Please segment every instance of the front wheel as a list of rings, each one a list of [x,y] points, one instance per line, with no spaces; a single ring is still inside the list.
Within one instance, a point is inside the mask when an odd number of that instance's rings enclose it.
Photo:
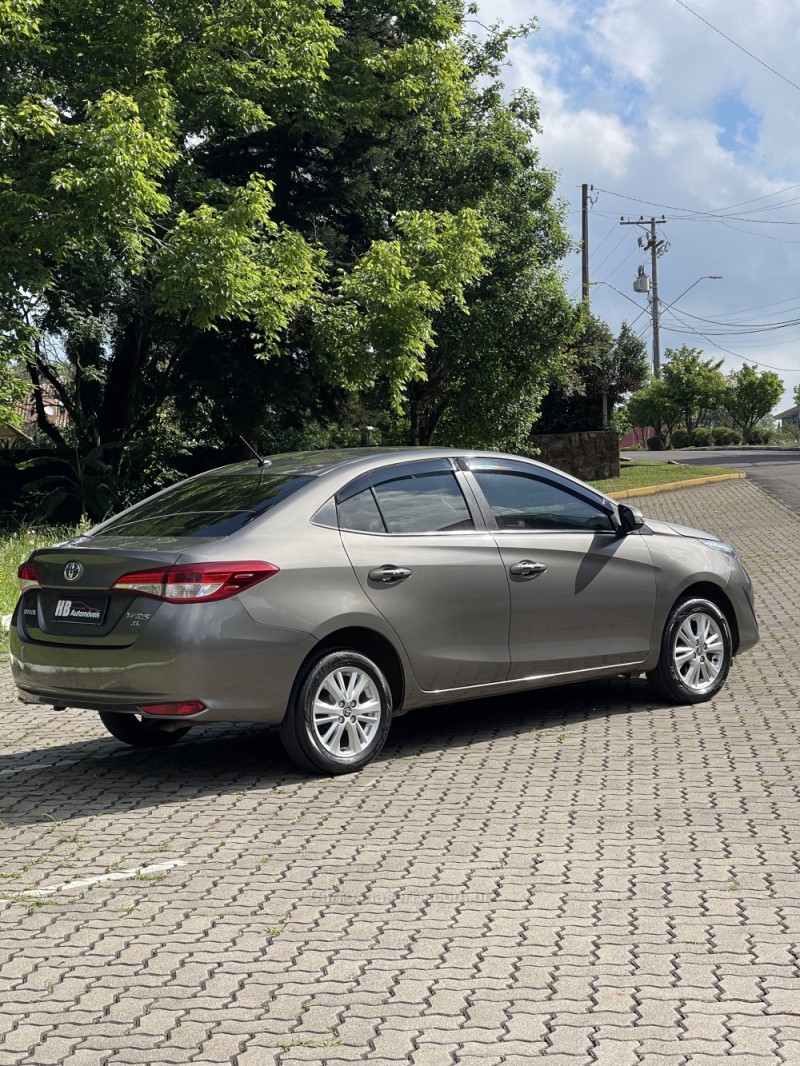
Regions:
[[[301,678],[291,705],[280,727],[281,738],[288,755],[304,769],[332,774],[343,774],[359,770],[377,756],[385,743],[391,722],[392,704],[389,686],[380,668],[368,658],[356,652],[335,651],[324,654],[310,663]]]
[[[659,661],[655,669],[646,675],[656,694],[670,702],[695,704],[709,700],[720,690],[727,677],[732,659],[732,644],[729,625],[723,612],[711,601],[698,596],[678,601],[670,613],[663,634]]]
[[[104,726],[114,737],[135,748],[143,748],[164,747],[173,744],[188,732],[190,727],[184,727],[168,730],[146,718],[129,713],[107,712],[99,712],[99,716]]]

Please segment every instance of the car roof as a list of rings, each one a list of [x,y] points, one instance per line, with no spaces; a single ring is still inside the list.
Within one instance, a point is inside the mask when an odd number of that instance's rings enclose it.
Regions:
[[[286,475],[320,476],[342,467],[364,465],[369,467],[394,464],[398,462],[462,456],[481,456],[495,458],[518,459],[526,457],[476,449],[437,447],[386,446],[353,448],[327,449],[281,453],[263,457],[266,461],[264,468],[269,474]],[[206,471],[206,475],[232,474],[252,472],[258,460],[252,459]]]
[[[324,479],[324,475],[349,468],[356,477],[362,468],[366,471],[405,462],[416,462],[428,459],[466,457],[522,461],[540,469],[542,473],[568,487],[577,488],[612,502],[606,494],[563,470],[555,468],[532,457],[477,448],[417,446],[399,446],[358,447],[289,452],[265,456],[266,464],[260,467],[256,458],[208,470],[194,477],[200,479],[210,476],[250,474],[259,469],[268,476],[295,476]]]

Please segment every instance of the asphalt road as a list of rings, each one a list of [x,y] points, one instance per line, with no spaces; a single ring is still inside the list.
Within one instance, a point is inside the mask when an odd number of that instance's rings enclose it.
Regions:
[[[687,449],[648,453],[647,457],[664,461],[670,460],[689,465],[725,466],[744,471],[751,479],[774,498],[796,512],[800,514],[800,449],[785,450],[748,448],[724,450]],[[623,452],[622,456],[633,460],[643,458],[642,452]]]

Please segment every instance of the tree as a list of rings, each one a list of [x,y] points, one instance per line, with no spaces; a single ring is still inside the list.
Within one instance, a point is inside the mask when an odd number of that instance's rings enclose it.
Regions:
[[[644,388],[637,391],[629,398],[625,407],[625,418],[634,427],[652,427],[660,446],[664,446],[664,429],[670,437],[676,423],[683,413],[671,395],[663,379],[653,378]]]
[[[723,405],[730,415],[734,425],[741,428],[744,440],[748,441],[752,430],[779,402],[784,391],[784,382],[777,373],[766,370],[760,373],[753,366],[745,365],[737,371],[731,372],[728,377],[728,383],[722,398]]]
[[[477,210],[380,209],[355,246],[324,239],[330,218],[319,212],[300,227],[291,213],[291,188],[311,181],[326,167],[332,189],[331,147],[346,133],[385,131],[435,102],[443,114],[456,114],[465,64],[454,39],[461,21],[456,0],[400,0],[389,18],[371,1],[220,0],[211,6],[180,0],[158,5],[145,0],[0,0],[0,74],[5,88],[0,118],[0,329],[5,362],[25,362],[35,387],[46,381],[58,394],[70,416],[71,433],[82,455],[111,442],[141,442],[172,393],[185,351],[216,331],[228,333],[229,343],[216,349],[227,359],[246,362],[275,357],[300,333],[309,341],[300,355],[349,388],[383,378],[395,404],[408,381],[424,375],[424,357],[433,337],[432,317],[449,301],[462,306],[464,290],[484,269],[483,222]],[[311,171],[290,157],[294,141],[309,134],[317,157]],[[294,132],[274,153],[255,151],[280,125]],[[69,443],[37,404],[40,426],[58,445]],[[381,23],[378,39],[353,29],[361,17]],[[339,95],[335,98],[326,81],[336,66]]]
[[[719,405],[725,392],[726,382],[720,370],[723,361],[702,360],[702,350],[690,348],[684,345],[679,349],[668,349],[665,353],[665,363],[662,377],[666,396],[682,413],[688,434],[702,421],[705,412]]]
[[[20,426],[21,422],[16,406],[25,397],[26,391],[25,384],[13,362],[11,353],[4,351],[0,339],[0,425]]]
[[[322,321],[315,315],[296,321],[263,379],[269,395],[292,397],[277,413],[294,441],[296,425],[346,418],[355,405],[392,440],[415,443],[458,441],[515,446],[525,439],[543,393],[572,361],[565,345],[577,326],[577,311],[567,298],[559,264],[569,247],[562,204],[555,198],[555,179],[530,145],[539,121],[533,100],[523,95],[507,103],[498,79],[510,38],[527,30],[493,31],[485,42],[458,36],[457,3],[432,6],[444,24],[424,27],[427,41],[407,39],[418,49],[435,34],[436,54],[444,50],[449,66],[418,82],[413,108],[398,105],[391,84],[372,77],[372,56],[382,56],[401,31],[375,0],[349,0],[335,19],[343,32],[332,55],[324,88],[326,123],[307,122],[300,100],[268,131],[259,131],[214,161],[225,181],[256,159],[265,172],[276,173],[275,199],[280,218],[323,243],[331,262],[344,272],[361,263],[370,268],[369,298],[375,312],[371,325],[351,316],[347,285],[328,293],[334,312]],[[386,250],[370,262],[366,259],[399,217],[462,218],[462,236],[442,230],[435,240],[474,280],[429,310],[430,330],[416,335],[421,344],[408,353],[403,380],[393,378],[382,357],[399,322],[425,309],[411,306],[406,289],[394,295],[394,282],[407,268]],[[483,220],[472,241],[464,242],[467,220]],[[473,255],[480,235],[484,255],[481,263]],[[272,440],[272,418],[263,438]],[[421,276],[420,297],[430,282]]]
[[[616,406],[625,395],[641,388],[649,378],[645,344],[631,329],[627,323],[623,323],[616,339],[608,326],[590,312],[584,318],[582,332],[569,350],[577,358],[572,372],[553,385],[543,402],[541,415],[535,427],[536,432],[569,432],[579,430],[599,430],[608,424]]]
[[[520,93],[507,100],[499,76],[511,37],[528,34],[533,27],[491,32],[485,41],[467,37],[464,48],[470,75],[459,116],[445,127],[437,121],[410,147],[401,174],[406,178],[402,195],[443,205],[455,197],[463,207],[474,206],[488,220],[483,234],[490,248],[486,273],[466,290],[467,318],[451,304],[435,317],[436,342],[428,357],[426,378],[409,386],[408,439],[414,443],[458,443],[512,449],[524,447],[544,396],[552,384],[565,376],[574,358],[568,347],[579,326],[579,308],[568,300],[560,264],[570,248],[565,223],[565,205],[555,195],[555,174],[543,166],[533,143],[540,129],[538,106],[530,94]]]

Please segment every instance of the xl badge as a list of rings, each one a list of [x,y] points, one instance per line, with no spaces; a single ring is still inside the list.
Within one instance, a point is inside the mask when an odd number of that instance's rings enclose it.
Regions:
[[[77,580],[82,575],[84,568],[80,562],[75,561],[71,561],[65,566],[64,573],[64,577],[66,580],[71,582]]]

